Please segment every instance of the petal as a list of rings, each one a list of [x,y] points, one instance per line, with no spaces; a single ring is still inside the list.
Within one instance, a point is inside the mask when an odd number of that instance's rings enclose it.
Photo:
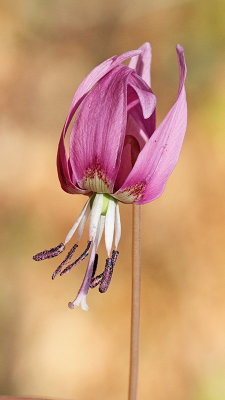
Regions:
[[[151,137],[140,153],[134,167],[121,188],[114,196],[124,202],[133,202],[137,204],[143,204],[151,201],[160,196],[164,189],[167,180],[174,168],[178,160],[186,128],[187,120],[187,111],[186,96],[184,84],[186,76],[186,67],[183,48],[177,44],[177,52],[180,71],[180,82],[177,100],[167,115]]]
[[[151,47],[149,43],[144,43],[139,49],[141,50],[141,54],[138,55],[132,58],[129,64],[129,67],[135,69],[138,75],[140,75],[145,82],[150,86],[150,75],[151,59],[152,55],[151,51]]]
[[[132,74],[129,80],[130,85],[134,90],[137,93],[142,110],[143,115],[144,119],[146,119],[150,117],[155,109],[156,105],[156,98],[149,86],[146,84],[144,80],[140,78],[137,74]]]
[[[143,50],[141,54],[132,58],[129,64],[129,67],[135,69],[138,75],[140,75],[143,80],[151,87],[151,65],[152,55],[151,46],[150,44],[146,42],[138,49]],[[155,129],[156,119],[156,117],[155,110],[154,110],[150,117],[146,121],[145,119],[146,134],[147,134],[149,138]]]
[[[72,119],[78,107],[82,100],[94,85],[103,77],[110,71],[118,65],[127,59],[141,54],[143,50],[139,49],[137,50],[129,51],[119,56],[114,56],[106,60],[102,63],[93,69],[80,85],[75,93],[67,116],[61,135],[58,148],[57,161],[58,176],[61,184],[62,189],[69,193],[81,193],[85,194],[89,192],[82,190],[75,185],[77,178],[75,172],[71,170],[66,152],[64,140],[69,126]]]
[[[84,99],[79,109],[70,137],[70,150],[71,164],[74,171],[76,169],[77,179],[80,186],[98,192],[111,192],[118,171],[126,128],[127,118],[127,88],[129,76],[133,71],[129,68],[125,66],[119,66],[115,68],[100,81]]]
[[[131,171],[134,164],[140,151],[145,145],[155,128],[151,123],[151,117],[155,110],[156,102],[156,98],[146,83],[136,74],[132,74],[129,78],[128,95],[128,115],[125,140],[122,153],[120,166],[115,183],[115,190],[120,188]],[[126,138],[129,137],[134,138],[133,142],[127,143]],[[133,156],[131,155],[135,153],[136,154],[135,161]],[[138,146],[134,146],[136,141]]]
[[[155,115],[156,101],[156,97],[152,91],[146,83],[140,78],[136,75],[132,75],[132,81],[130,85],[134,90],[137,94],[139,99],[139,103],[130,111],[135,119],[140,121],[140,115],[143,121],[143,127],[149,139],[150,135],[151,136],[155,129],[156,118]],[[142,118],[141,111],[142,110],[143,117]]]

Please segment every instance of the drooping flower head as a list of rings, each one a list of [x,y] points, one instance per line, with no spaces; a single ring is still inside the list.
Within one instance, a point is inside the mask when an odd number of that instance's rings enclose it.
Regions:
[[[65,241],[54,248],[39,253],[33,257],[37,261],[57,256],[64,250],[66,245],[78,230],[76,242],[53,274],[52,278],[65,274],[90,254],[87,270],[80,289],[74,301],[69,303],[70,308],[80,305],[84,310],[88,309],[86,299],[89,289],[98,286],[101,293],[107,290],[111,280],[114,267],[119,253],[117,249],[121,234],[121,226],[118,202],[138,204],[144,204],[152,201],[161,195],[168,179],[178,160],[186,128],[187,114],[185,87],[186,68],[183,47],[176,45],[180,75],[178,93],[176,101],[160,125],[156,129],[156,98],[151,89],[150,80],[151,48],[147,42],[138,49],[108,59],[94,69],[84,80],[75,93],[62,132],[58,149],[57,162],[58,174],[62,189],[71,194],[83,194],[88,196],[88,200],[81,213],[66,237]],[[89,216],[89,238],[86,249],[76,260],[70,263],[82,235]],[[107,256],[105,266],[100,274],[96,274],[98,259],[97,250],[104,231]],[[70,124],[72,124],[69,145],[69,154],[67,154],[64,141]],[[122,65],[124,60],[131,58],[129,66]]]

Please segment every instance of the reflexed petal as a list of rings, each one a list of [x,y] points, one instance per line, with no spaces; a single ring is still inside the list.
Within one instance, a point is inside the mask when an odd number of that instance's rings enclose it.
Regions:
[[[166,182],[174,168],[178,160],[186,128],[187,120],[187,109],[185,89],[184,85],[186,74],[186,68],[184,54],[182,47],[178,44],[177,49],[178,60],[180,68],[180,82],[177,100],[167,115],[151,137],[140,153],[138,158],[131,172],[118,192],[113,196],[124,202],[134,202],[138,204],[143,204],[153,200],[160,196],[165,187]]]
[[[115,190],[121,187],[127,177],[130,173],[140,151],[145,145],[155,128],[155,119],[153,115],[155,112],[156,100],[155,96],[145,82],[136,74],[132,74],[129,78],[128,97],[128,116],[125,140],[122,153],[120,166],[115,183]],[[126,138],[129,137],[134,138],[133,143],[127,143]],[[134,161],[134,152],[136,156]]]
[[[156,105],[156,97],[153,93],[149,86],[136,74],[132,74],[129,80],[129,84],[134,90],[137,93],[141,107],[144,119],[146,119],[150,117],[155,109]]]
[[[85,78],[76,91],[71,104],[63,129],[61,135],[58,148],[57,160],[58,176],[62,187],[66,192],[71,193],[81,193],[85,194],[89,192],[86,190],[82,190],[78,187],[76,185],[77,178],[76,177],[75,171],[71,171],[69,164],[68,156],[67,156],[64,142],[67,131],[71,121],[74,115],[82,100],[98,81],[103,77],[110,71],[118,65],[127,59],[135,56],[141,54],[144,50],[139,49],[137,50],[129,51],[119,56],[114,56],[106,60],[91,71],[89,75]]]
[[[145,43],[139,48],[143,51],[142,52],[141,54],[132,58],[129,64],[129,67],[135,69],[138,75],[140,75],[143,80],[151,87],[151,64],[152,54],[151,47],[149,43]],[[154,132],[156,123],[156,116],[155,109],[151,114],[150,118],[146,120],[144,120],[145,129],[144,130],[142,126],[142,129],[146,134],[149,138],[153,132]],[[138,115],[138,107],[134,107],[136,108],[132,111],[134,119],[136,119]]]
[[[129,64],[129,67],[135,69],[138,75],[140,75],[145,82],[150,86],[150,75],[151,59],[152,55],[151,51],[151,47],[149,43],[145,43],[138,49],[142,50],[141,54],[132,58]]]
[[[70,137],[70,154],[72,167],[76,172],[79,185],[86,189],[98,192],[111,192],[113,187],[114,181],[118,171],[126,128],[127,118],[127,87],[129,76],[133,71],[127,67],[123,66],[118,66],[101,80],[86,97],[80,107]]]

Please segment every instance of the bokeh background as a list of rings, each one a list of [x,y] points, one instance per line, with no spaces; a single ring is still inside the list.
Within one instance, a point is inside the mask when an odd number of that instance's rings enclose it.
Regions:
[[[7,395],[36,396],[63,399],[94,400],[98,399],[121,400],[127,397],[129,347],[131,264],[131,206],[122,206],[123,235],[120,250],[120,257],[109,292],[103,296],[93,290],[88,297],[90,311],[86,313],[79,309],[72,311],[67,308],[67,302],[73,299],[81,282],[85,268],[85,262],[65,277],[52,282],[51,275],[57,263],[56,259],[39,264],[32,261],[32,254],[61,242],[85,202],[85,197],[68,195],[61,190],[57,177],[55,159],[59,135],[73,94],[79,83],[94,66],[112,55],[136,48],[146,41],[150,41],[153,48],[152,87],[158,98],[158,123],[173,104],[177,92],[178,74],[175,46],[178,42],[184,45],[188,67],[187,89],[189,108],[188,130],[179,163],[161,199],[142,207],[142,297],[140,375],[139,398],[143,400],[225,400],[225,307],[224,222],[224,141],[222,122],[225,101],[223,92],[225,60],[223,56],[225,2],[217,0],[141,0],[137,1],[127,0],[1,0],[0,27],[0,100],[1,104],[0,139],[1,228],[0,353],[0,393]]]

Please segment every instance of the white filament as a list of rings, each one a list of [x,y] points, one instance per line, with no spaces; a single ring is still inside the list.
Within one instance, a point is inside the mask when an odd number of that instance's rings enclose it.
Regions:
[[[117,249],[121,236],[121,225],[120,214],[118,202],[116,206],[115,217],[115,241],[114,239],[115,244],[115,248]]]
[[[90,213],[91,208],[90,207],[90,203],[89,201],[88,206],[85,211],[85,213],[84,213],[79,225],[77,239],[78,243],[81,238],[84,230],[84,229],[86,221]]]
[[[89,199],[83,208],[80,215],[79,216],[70,230],[67,235],[65,239],[64,244],[68,243],[74,234],[82,219],[85,213],[85,212],[89,205],[90,201],[90,199]]]
[[[98,232],[97,236],[96,249],[97,250],[101,240],[105,225],[105,216],[101,216],[100,218]]]
[[[92,207],[91,214],[90,224],[89,231],[89,240],[93,241],[95,238],[99,222],[102,210],[103,202],[103,194],[96,194],[94,200]]]
[[[109,258],[112,247],[113,239],[115,223],[115,213],[116,203],[114,199],[110,199],[109,202],[107,211],[105,219],[105,242],[106,248],[108,255]]]

